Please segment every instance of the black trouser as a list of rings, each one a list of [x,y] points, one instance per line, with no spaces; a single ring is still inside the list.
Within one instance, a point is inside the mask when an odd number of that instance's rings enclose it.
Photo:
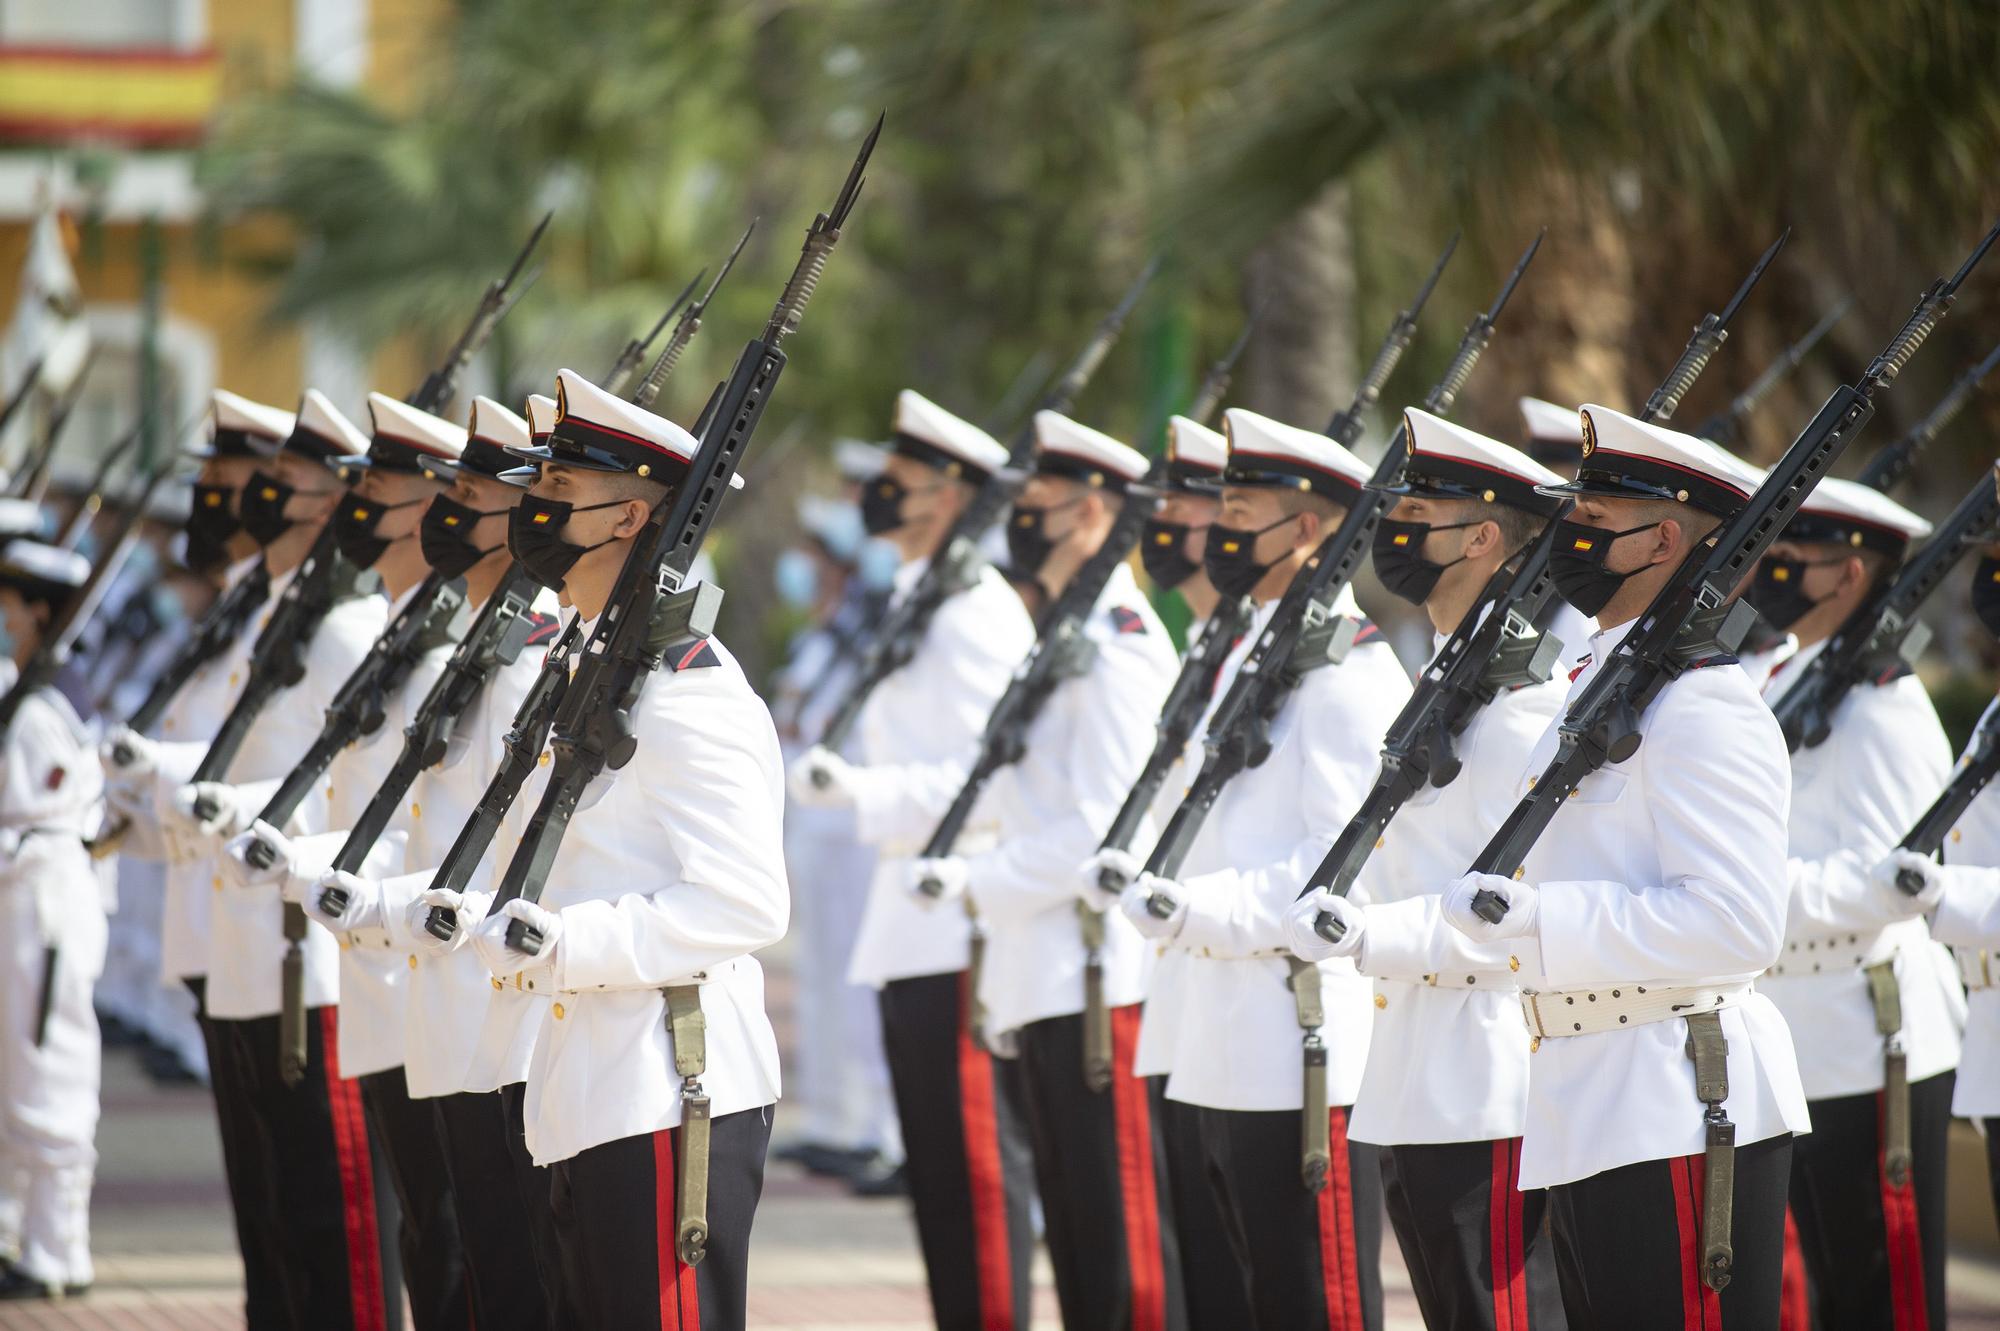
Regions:
[[[1380,1264],[1383,1208],[1378,1148],[1347,1138],[1348,1109],[1337,1106],[1330,1111],[1331,1173],[1325,1186],[1316,1193],[1306,1187],[1302,1174],[1301,1111],[1228,1111],[1203,1107],[1196,1109],[1210,1186],[1215,1192],[1234,1257],[1248,1278],[1254,1328],[1265,1331],[1326,1327],[1331,1331],[1380,1331],[1384,1321]]]
[[[705,1258],[693,1268],[681,1263],[676,1248],[676,1171],[680,1129],[621,1139],[595,1147],[550,1166],[551,1195],[565,1289],[588,1331],[740,1331],[746,1326],[748,1261],[751,1229],[761,1189],[771,1126],[770,1106],[717,1117],[711,1124],[707,1211],[709,1235]]]
[[[214,1021],[227,1072],[212,1068],[218,1100],[228,1096],[237,1102],[246,1139],[246,1165],[257,1189],[255,1222],[269,1234],[285,1276],[290,1325],[304,1331],[395,1331],[401,1327],[400,1271],[395,1245],[386,1241],[398,1228],[397,1208],[386,1165],[371,1143],[358,1082],[340,1076],[337,1058],[337,1009],[328,1005],[307,1012],[307,1064],[299,1084],[287,1088],[279,1075],[279,1017]]]
[[[1640,1162],[1549,1189],[1550,1226],[1570,1331],[1776,1331],[1779,1321],[1786,1184],[1791,1166],[1793,1138],[1781,1135],[1735,1151],[1731,1279],[1719,1295],[1702,1284],[1699,1275],[1705,1158],[1701,1155]]]
[[[545,1226],[548,1201],[545,1175],[535,1196],[528,1196],[510,1155],[508,1115],[499,1093],[459,1093],[423,1101],[433,1114],[454,1201],[476,1331],[549,1331],[551,1319],[539,1271],[530,1208],[542,1214]]]
[[[465,1331],[471,1323],[464,1254],[444,1156],[430,1105],[410,1099],[401,1066],[359,1077],[370,1136],[386,1160],[401,1216],[396,1238],[415,1331]]]
[[[891,980],[879,994],[885,1053],[905,1145],[907,1180],[938,1331],[996,1331],[1029,1326],[1033,1237],[1031,1212],[1033,1176],[1016,1062],[993,1058],[967,1034],[964,972]]]
[[[1188,1325],[1196,1331],[1214,1327],[1248,1327],[1253,1325],[1245,1273],[1233,1256],[1229,1236],[1208,1177],[1196,1107],[1162,1097],[1154,1101],[1166,1154],[1168,1190],[1182,1268]]]
[[[1092,1092],[1083,1081],[1083,1016],[1066,1015],[1029,1023],[1018,1032],[1021,1071],[1037,1184],[1044,1210],[1046,1239],[1065,1327],[1083,1331],[1156,1331],[1187,1326],[1178,1247],[1167,1190],[1164,1144],[1155,1128],[1158,1084],[1131,1073],[1141,1009],[1135,1004],[1111,1010],[1113,1068],[1108,1088]]]
[[[562,1276],[560,1241],[552,1207],[552,1182],[549,1169],[535,1165],[526,1145],[524,1128],[525,1082],[517,1082],[502,1087],[498,1094],[502,1105],[507,1156],[517,1190],[528,1200],[523,1213],[533,1251],[535,1273],[543,1290],[544,1305],[550,1312],[550,1323],[559,1331],[589,1331],[578,1309],[568,1298]]]
[[[230,1055],[206,1011],[205,977],[193,977],[184,981],[197,1005],[197,1018],[208,1060],[224,1166],[236,1236],[245,1271],[245,1323],[250,1328],[279,1327],[289,1323],[285,1273],[272,1231],[264,1222],[261,1201],[263,1183],[256,1173],[255,1135],[245,1115],[244,1097],[231,1091]]]
[[[1386,1209],[1407,1266],[1425,1326],[1445,1331],[1561,1331],[1565,1324],[1553,1253],[1544,1222],[1548,1199],[1544,1190],[1521,1191],[1518,1186],[1521,1138],[1501,1140],[1383,1147],[1381,1165]]]
[[[1947,1072],[1912,1083],[1909,1089],[1913,1167],[1910,1181],[1902,1188],[1891,1185],[1883,1169],[1881,1128],[1882,1096],[1879,1092],[1809,1102],[1812,1131],[1797,1140],[1792,1160],[1790,1199],[1821,1331],[1844,1331],[1848,1328],[1940,1328],[1945,1319],[1946,1178],[1950,1108],[1956,1074]]]

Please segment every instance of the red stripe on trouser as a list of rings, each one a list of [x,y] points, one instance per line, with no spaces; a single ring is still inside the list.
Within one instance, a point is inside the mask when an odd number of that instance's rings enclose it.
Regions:
[[[1703,1283],[1701,1276],[1702,1243],[1700,1229],[1705,1157],[1691,1156],[1666,1160],[1674,1193],[1675,1215],[1679,1236],[1684,1331],[1722,1331],[1718,1293]]]
[[[1331,1167],[1326,1185],[1317,1193],[1319,1242],[1325,1300],[1330,1331],[1364,1331],[1358,1276],[1351,1173],[1347,1129],[1347,1110],[1343,1107],[1331,1108],[1329,1139]]]
[[[1794,1217],[1788,1205],[1785,1213],[1779,1325],[1779,1331],[1812,1331],[1807,1279],[1802,1250]]]
[[[1489,1197],[1490,1264],[1495,1331],[1529,1331],[1525,1269],[1524,1199],[1518,1187],[1520,1138],[1496,1140],[1492,1144],[1492,1172]]]
[[[661,1331],[699,1331],[700,1315],[696,1269],[681,1263],[678,1256],[675,1141],[673,1129],[663,1129],[652,1134],[655,1169],[655,1202],[657,1245],[657,1280]]]
[[[957,1065],[981,1320],[983,1331],[1011,1331],[1016,1326],[1005,1185],[999,1139],[998,1116],[991,1056],[972,1041],[965,1007],[974,1001],[969,991],[969,976],[961,976],[959,986],[961,1009],[957,1023]]]
[[[1109,1014],[1112,1039],[1112,1083],[1116,1149],[1130,1279],[1132,1331],[1162,1331],[1166,1317],[1166,1293],[1161,1246],[1150,1107],[1145,1082],[1132,1074],[1141,1010],[1137,1004],[1113,1009]]]
[[[343,1079],[339,1072],[337,1007],[329,1006],[318,1009],[321,1026],[326,1083],[342,1197],[351,1316],[354,1331],[383,1331],[386,1316],[371,1158],[358,1081]]]
[[[1924,1276],[1921,1241],[1913,1178],[1900,1188],[1889,1181],[1886,1164],[1885,1097],[1878,1092],[1878,1142],[1877,1167],[1880,1186],[1885,1242],[1889,1268],[1891,1305],[1894,1331],[1928,1331],[1927,1289]]]

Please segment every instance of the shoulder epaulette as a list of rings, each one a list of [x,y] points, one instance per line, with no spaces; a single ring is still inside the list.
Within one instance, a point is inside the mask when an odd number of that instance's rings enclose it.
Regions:
[[[667,668],[677,673],[687,670],[718,666],[721,659],[706,636],[692,641],[676,644],[669,649],[664,659]]]
[[[1144,634],[1149,631],[1144,617],[1137,611],[1125,606],[1113,606],[1109,612],[1111,622],[1116,632],[1121,635],[1136,634]]]
[[[554,640],[560,630],[560,619],[556,616],[530,610],[524,615],[531,625],[523,645],[530,646],[544,645]]]

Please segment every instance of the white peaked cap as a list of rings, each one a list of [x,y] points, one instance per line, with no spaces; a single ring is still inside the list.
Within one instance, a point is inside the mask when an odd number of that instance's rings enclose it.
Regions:
[[[385,441],[424,454],[454,460],[464,451],[468,436],[467,430],[448,420],[378,392],[370,392],[368,402],[376,449]],[[377,452],[370,455],[377,463],[387,460]]]
[[[232,430],[256,436],[276,443],[281,442],[292,432],[296,419],[293,413],[255,401],[224,389],[215,389],[212,395],[214,424],[218,430]]]
[[[552,431],[558,413],[555,398],[542,394],[530,394],[526,401],[526,417],[532,439],[545,437]]]
[[[1371,479],[1371,468],[1338,442],[1321,433],[1293,426],[1242,408],[1230,408],[1224,412],[1224,433],[1229,443],[1229,461],[1222,480],[1223,485],[1303,490],[1322,494],[1343,503],[1350,502]]]
[[[1409,456],[1403,484],[1388,488],[1395,493],[1497,502],[1539,513],[1550,514],[1563,502],[1539,492],[1540,487],[1560,485],[1564,478],[1516,448],[1416,407],[1404,411]]]
[[[468,436],[503,448],[529,445],[531,441],[529,424],[525,419],[498,401],[480,394],[474,398],[468,420]]]
[[[1220,476],[1226,465],[1228,456],[1228,440],[1222,433],[1188,417],[1173,414],[1169,419],[1167,427],[1168,481]]]
[[[1587,495],[1615,498],[1665,500],[1689,504],[1716,515],[1732,516],[1759,487],[1762,472],[1706,440],[1644,421],[1600,405],[1587,404],[1579,409],[1586,437],[1575,481],[1547,488],[1550,494]]]
[[[954,475],[969,473],[971,479],[982,479],[1006,465],[1009,452],[986,431],[944,409],[913,390],[905,389],[898,393],[895,408],[891,449]]]
[[[852,439],[841,439],[834,444],[833,457],[836,469],[844,481],[855,483],[865,482],[882,472],[889,450],[878,444]]]
[[[1524,396],[1519,399],[1518,406],[1529,436],[1540,441],[1581,445],[1583,441],[1583,429],[1579,411],[1534,396]]]
[[[684,477],[699,446],[695,437],[679,425],[600,388],[572,370],[562,369],[557,372],[557,418],[545,450],[525,450],[554,463],[596,470],[630,473],[673,486]],[[742,488],[741,477],[732,475],[730,488]]]
[[[1035,473],[1063,477],[1119,493],[1145,476],[1149,466],[1143,454],[1111,436],[1049,409],[1035,412],[1034,427],[1038,447],[1034,462]]]
[[[329,464],[339,459],[365,454],[369,443],[368,436],[350,422],[319,389],[307,389],[302,397],[293,432],[287,441],[287,447]]]
[[[1781,539],[1877,549],[1899,557],[1911,541],[1931,535],[1933,524],[1872,488],[1851,480],[1823,477],[1808,494]]]
[[[0,580],[11,579],[39,582],[54,588],[80,588],[89,579],[91,568],[89,561],[81,554],[31,539],[17,537],[0,546]]]

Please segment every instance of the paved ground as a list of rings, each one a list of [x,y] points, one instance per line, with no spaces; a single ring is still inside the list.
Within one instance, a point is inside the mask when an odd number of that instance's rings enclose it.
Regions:
[[[0,1330],[115,1331],[162,1328],[240,1331],[240,1267],[234,1255],[211,1107],[205,1090],[154,1088],[126,1055],[114,1055],[107,1064],[101,1172],[93,1209],[100,1282],[89,1298],[64,1305],[0,1307]],[[858,1201],[787,1166],[774,1166],[758,1223],[750,1325],[766,1331],[916,1331],[929,1325],[913,1235],[901,1201]],[[1968,1259],[1953,1263],[1951,1328],[2000,1331],[2000,1269]],[[1392,1331],[1419,1331],[1420,1324],[1392,1241],[1385,1255]],[[1037,1328],[1058,1326],[1044,1271],[1040,1283]],[[1980,1176],[1973,1155],[1954,1174],[1976,1188]]]

